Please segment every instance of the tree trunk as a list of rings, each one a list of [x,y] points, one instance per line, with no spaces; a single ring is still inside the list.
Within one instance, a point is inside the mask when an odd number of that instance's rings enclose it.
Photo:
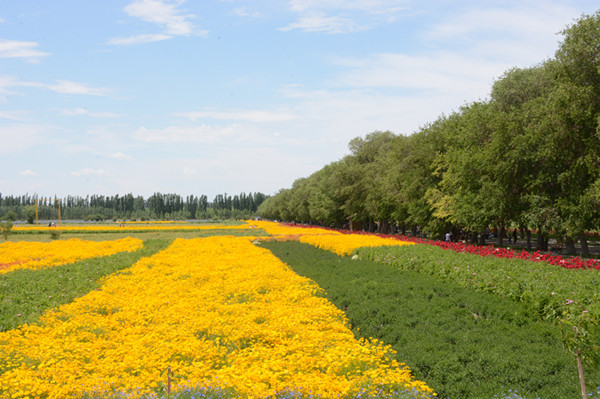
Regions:
[[[538,228],[538,231],[536,243],[536,249],[541,251],[545,250],[544,247],[545,237],[541,229],[542,228]]]
[[[471,238],[470,243],[476,245],[478,242],[478,234],[477,232],[473,232],[470,238]]]
[[[387,221],[383,221],[379,223],[379,233],[384,234],[388,234],[389,228],[389,224]]]
[[[483,246],[485,246],[486,245],[485,240],[485,232],[484,232],[479,235],[479,240],[478,245]]]
[[[368,231],[369,232],[373,233],[374,231],[375,233],[376,228],[376,224],[371,220],[369,220]]]
[[[526,231],[527,243],[527,249],[530,250],[532,249],[531,240],[531,232],[528,228]]]
[[[542,250],[544,251],[548,251],[548,242],[549,240],[547,235],[543,234],[542,235]]]
[[[565,248],[566,254],[571,255],[572,255],[576,254],[575,243],[575,241],[574,240],[570,238],[566,238],[565,241]]]
[[[579,239],[581,247],[581,254],[584,256],[589,256],[589,249],[586,236],[585,235],[582,231],[579,235]]]
[[[498,226],[498,246],[503,246],[504,239],[505,233],[505,226],[503,222],[501,221]]]

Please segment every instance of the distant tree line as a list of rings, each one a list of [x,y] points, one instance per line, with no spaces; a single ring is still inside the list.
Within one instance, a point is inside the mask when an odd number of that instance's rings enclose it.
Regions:
[[[548,249],[548,234],[553,233],[563,242],[568,252],[574,252],[576,240],[580,240],[584,254],[588,251],[585,231],[600,231],[600,12],[582,17],[562,32],[563,39],[554,57],[530,68],[516,68],[509,70],[492,85],[490,99],[463,105],[458,111],[440,118],[408,136],[376,131],[349,143],[350,154],[307,177],[296,180],[291,187],[266,200],[259,208],[260,215],[268,218],[384,232],[422,232],[438,238],[449,231],[481,244],[491,229],[502,245],[507,229],[516,229],[531,247],[531,231],[536,232],[538,249]]]
[[[211,203],[205,195],[196,196],[192,195],[184,197],[177,194],[163,194],[158,192],[147,198],[131,194],[108,196],[101,195],[75,196],[69,196],[62,198],[28,194],[17,196],[9,195],[4,197],[0,192],[0,218],[4,215],[10,214],[13,219],[30,221],[35,218],[36,203],[39,220],[57,220],[59,207],[62,220],[97,220],[116,219],[127,220],[175,219],[179,220],[190,219],[235,219],[250,218],[255,215],[258,207],[267,196],[261,192],[234,195],[218,194]]]

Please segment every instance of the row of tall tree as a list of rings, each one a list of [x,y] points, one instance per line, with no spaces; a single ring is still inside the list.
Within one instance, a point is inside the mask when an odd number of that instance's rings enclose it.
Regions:
[[[251,193],[241,193],[236,195],[218,194],[211,203],[205,195],[196,196],[192,195],[184,197],[177,194],[164,194],[158,192],[147,198],[131,194],[107,196],[102,195],[80,196],[68,196],[63,198],[34,195],[4,196],[0,193],[0,215],[12,214],[16,219],[25,220],[35,218],[36,206],[39,220],[58,220],[60,207],[60,217],[65,220],[77,220],[134,219],[138,220],[163,219],[212,219],[249,218],[255,215],[258,207],[267,196],[261,192]]]
[[[583,251],[588,251],[584,231],[600,230],[600,11],[592,15],[584,15],[562,32],[563,39],[554,57],[530,68],[515,68],[507,71],[492,85],[490,99],[464,105],[457,112],[441,117],[408,136],[384,132],[375,132],[349,142],[350,154],[307,177],[296,180],[291,188],[282,190],[259,206],[260,215],[268,218],[389,232],[391,227],[439,236],[452,230],[455,237],[462,232],[474,241],[480,241],[490,229],[495,230],[501,244],[507,228],[518,229],[530,239],[529,232],[534,229],[538,234],[537,246],[547,250],[549,232],[562,238],[569,252],[574,251],[575,240],[581,239]]]

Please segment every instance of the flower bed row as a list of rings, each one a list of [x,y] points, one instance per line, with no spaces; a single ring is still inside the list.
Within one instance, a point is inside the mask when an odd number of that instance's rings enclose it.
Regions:
[[[250,225],[260,229],[273,236],[282,235],[308,235],[306,234],[317,235],[325,234],[329,235],[336,234],[342,234],[336,230],[319,227],[303,225],[295,225],[266,221],[247,221]]]
[[[511,248],[500,248],[492,245],[482,246],[458,242],[450,242],[429,240],[416,237],[398,236],[400,240],[433,245],[458,252],[463,252],[475,254],[481,256],[493,256],[501,258],[512,258],[523,259],[538,262],[546,262],[556,266],[572,269],[600,269],[600,260],[596,259],[582,259],[578,257],[563,257],[559,255],[554,255],[550,253],[543,253],[539,251],[533,252],[529,252],[525,250],[518,251]]]
[[[240,229],[248,229],[250,226],[246,224],[236,225],[201,225],[197,224],[169,223],[162,224],[154,222],[149,223],[145,222],[141,223],[126,223],[111,225],[106,224],[92,225],[85,226],[64,224],[60,226],[48,227],[50,226],[30,226],[16,225],[13,232],[49,232],[53,231],[70,232],[93,232],[106,231],[117,232],[150,231],[162,231],[175,230],[179,231],[190,230],[217,230]]]
[[[296,240],[330,251],[342,256],[350,255],[356,248],[365,247],[414,245],[414,243],[406,241],[401,241],[393,237],[382,237],[374,235],[363,236],[343,234],[335,230],[299,225],[297,226],[265,221],[258,221],[257,226],[269,234],[276,236],[275,239]]]
[[[322,249],[328,250],[342,256],[350,255],[355,249],[363,247],[392,246],[413,245],[415,244],[413,242],[401,241],[394,238],[384,238],[376,236],[341,235],[303,235],[298,238],[299,242],[307,243]]]
[[[211,237],[188,240],[178,239],[167,249],[149,258],[144,258],[123,273],[113,275],[104,282],[103,288],[43,316],[38,325],[28,325],[0,334],[0,395],[15,398],[36,397],[59,398],[122,392],[129,397],[140,397],[151,393],[166,383],[166,369],[171,367],[173,391],[186,390],[185,386],[208,387],[220,389],[234,388],[240,397],[267,397],[283,392],[293,392],[329,398],[384,395],[399,388],[413,392],[415,397],[429,397],[432,391],[426,384],[413,378],[408,368],[390,359],[391,348],[377,341],[359,341],[354,338],[343,313],[319,295],[320,289],[311,281],[297,275],[268,251],[254,246],[248,238]]]
[[[407,241],[415,243],[431,245],[457,252],[461,252],[475,254],[481,256],[492,256],[502,258],[512,258],[523,259],[538,262],[544,262],[569,269],[595,269],[600,270],[600,259],[583,259],[577,256],[573,257],[564,257],[560,255],[554,255],[550,253],[543,253],[539,251],[534,252],[530,252],[523,250],[519,251],[509,248],[500,248],[493,245],[480,246],[461,242],[449,242],[409,236],[380,234],[360,231],[340,230],[336,230],[328,228],[319,228],[324,231],[335,231],[335,232],[349,235],[374,236],[399,240],[405,242]],[[316,228],[313,226],[295,225],[294,229],[298,230],[303,228],[314,229]]]
[[[142,240],[129,237],[111,241],[86,241],[78,239],[72,239],[61,241],[43,242],[14,242],[8,241],[0,244],[0,274],[9,272],[18,269],[36,269],[70,263],[89,258],[106,256],[125,251],[131,252],[141,248],[143,244]]]

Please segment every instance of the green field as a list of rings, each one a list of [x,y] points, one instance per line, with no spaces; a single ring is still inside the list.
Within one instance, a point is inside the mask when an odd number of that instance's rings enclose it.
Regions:
[[[353,260],[349,257],[343,257],[296,242],[268,242],[263,245],[294,269],[299,274],[315,280],[327,293],[327,298],[346,313],[356,335],[360,337],[374,337],[392,345],[397,352],[398,361],[407,363],[418,379],[425,380],[443,398],[493,398],[508,395],[510,389],[527,398],[559,399],[581,397],[575,358],[563,348],[560,327],[555,323],[541,321],[531,304],[515,301],[416,271],[402,270],[398,267],[368,260]],[[436,248],[425,246],[392,248],[397,253],[416,251],[437,253]],[[588,386],[594,387],[600,383],[600,373],[587,371]],[[463,256],[461,261],[478,260],[474,255]],[[370,250],[385,252],[393,250],[387,247]],[[485,260],[500,265],[504,259]]]

